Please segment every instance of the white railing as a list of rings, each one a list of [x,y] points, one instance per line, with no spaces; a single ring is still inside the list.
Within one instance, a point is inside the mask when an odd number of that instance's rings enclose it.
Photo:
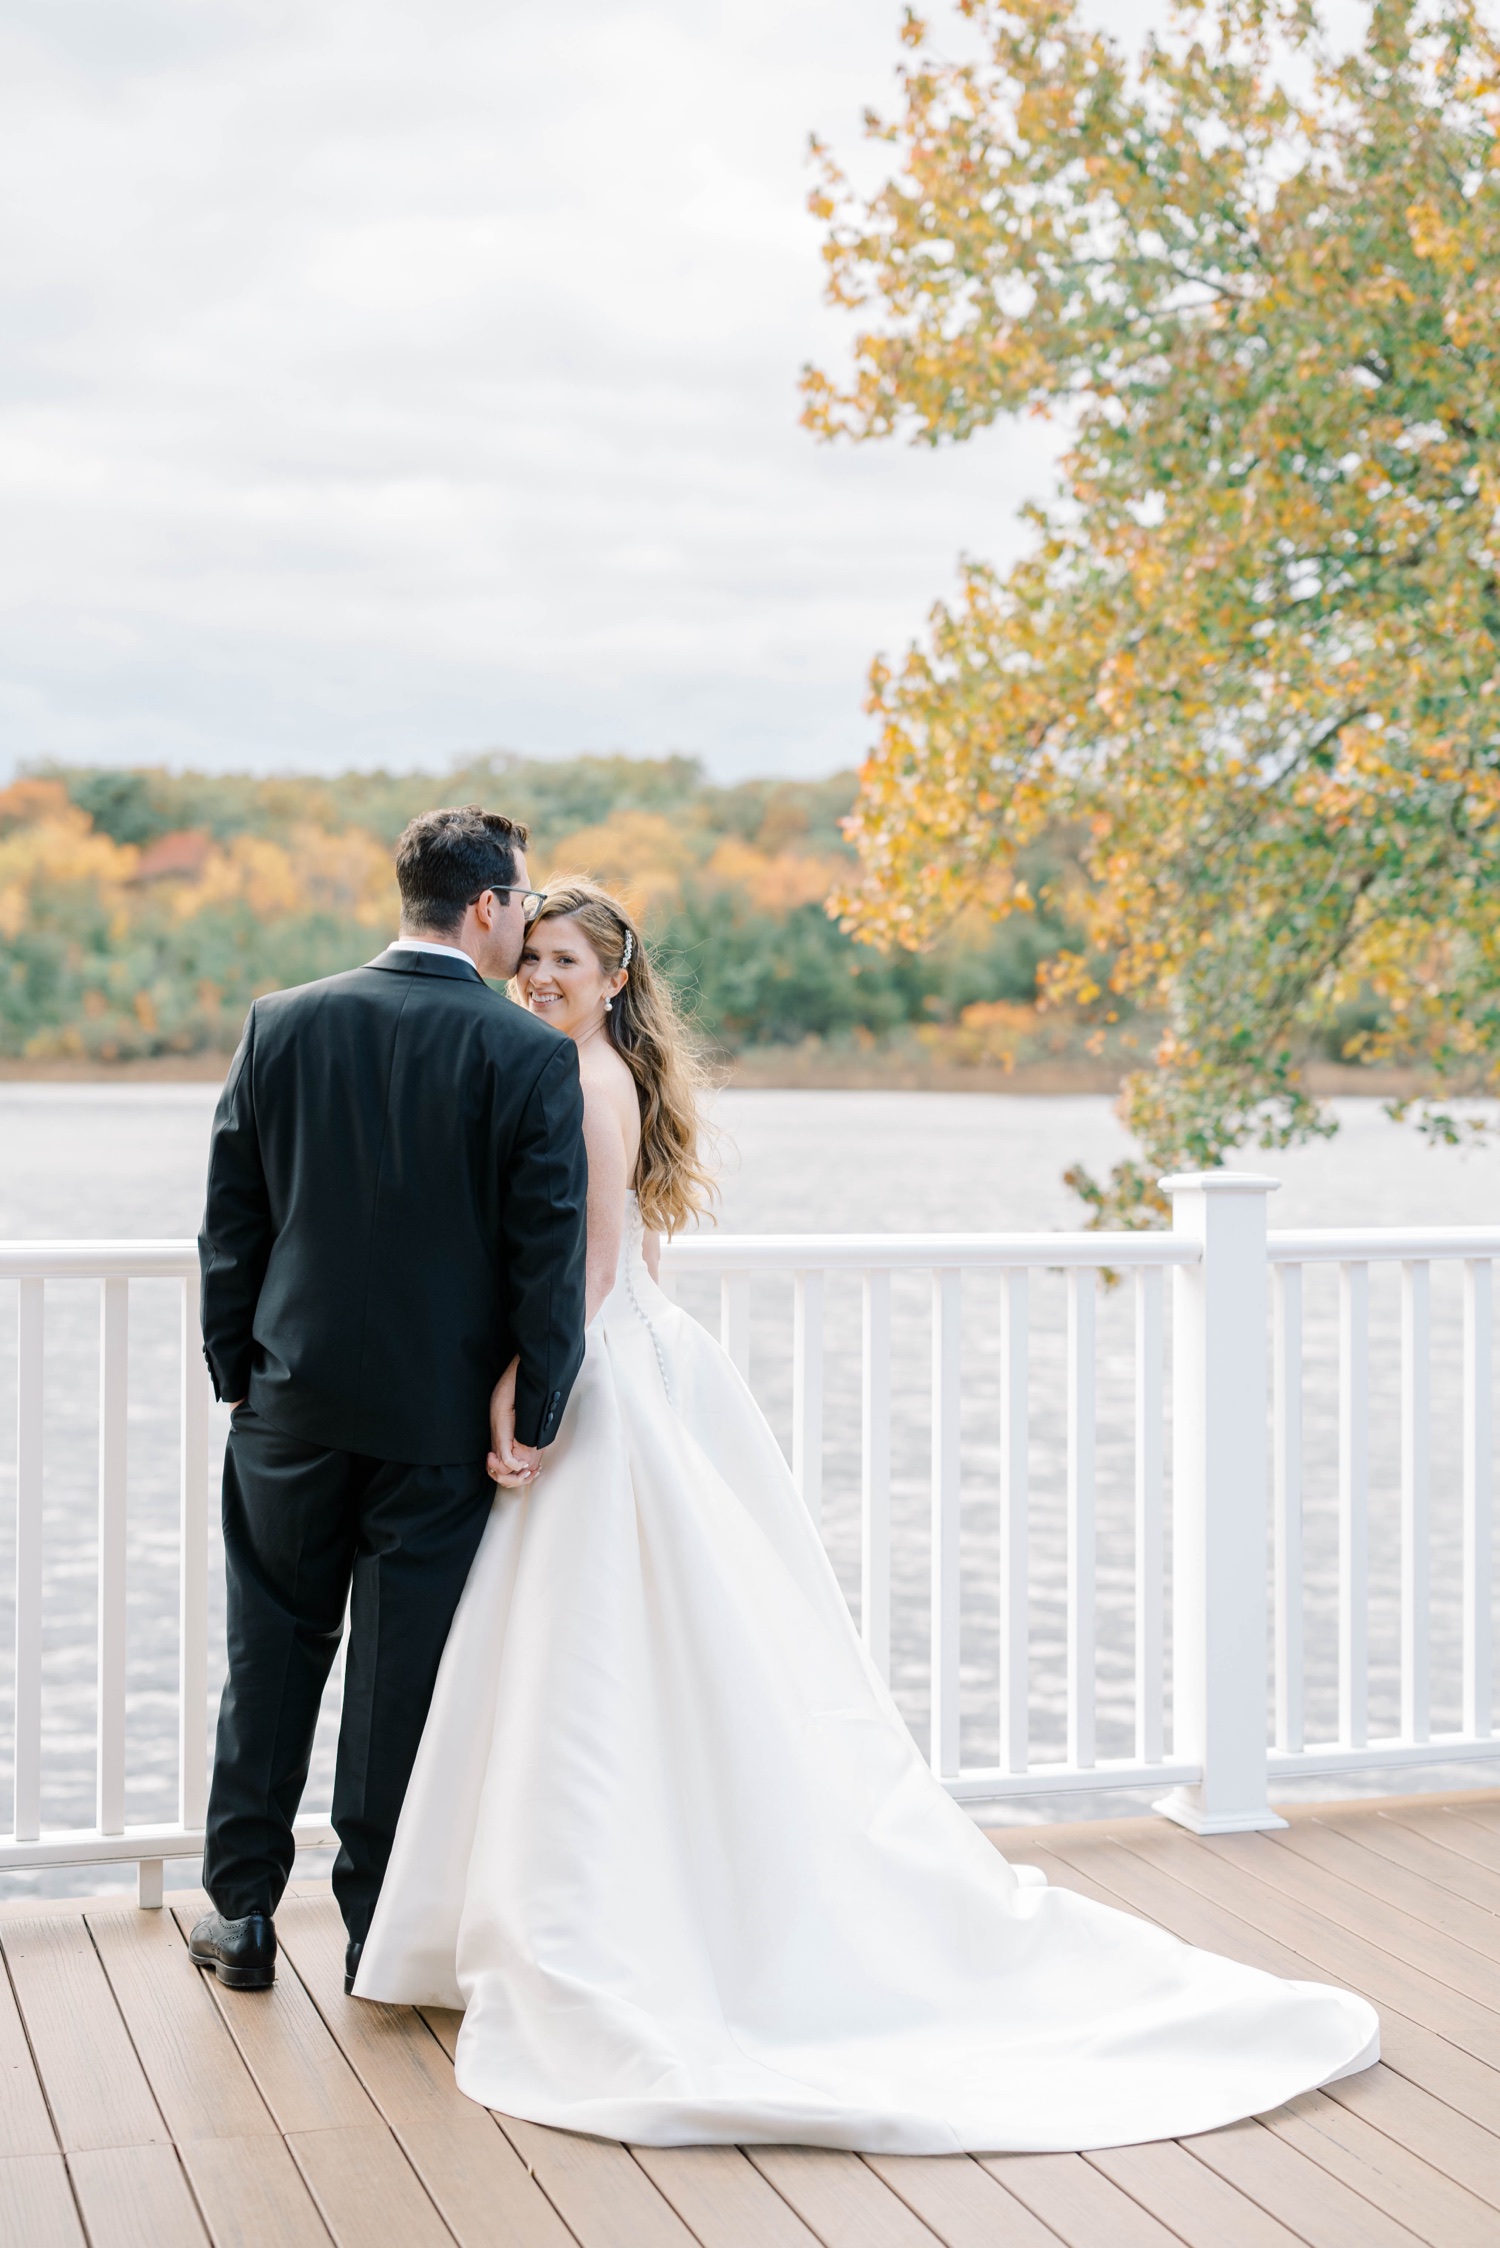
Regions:
[[[931,1276],[930,1761],[957,1796],[983,1801],[1059,1788],[1166,1785],[1197,1777],[1197,1763],[1163,1756],[1163,1273],[1198,1262],[1198,1244],[1175,1234],[1059,1234],[697,1237],[674,1242],[664,1255],[664,1279],[704,1270],[720,1276],[720,1339],[744,1375],[749,1373],[749,1284],[753,1274],[789,1276],[793,1283],[792,1471],[814,1520],[823,1514],[824,1281],[835,1272],[858,1274],[862,1280],[860,1625],[865,1643],[883,1677],[890,1674],[891,1546],[891,1283],[899,1272]],[[1135,1324],[1137,1683],[1136,1755],[1100,1765],[1095,1758],[1095,1306],[1101,1276],[1128,1273],[1133,1279]],[[961,1365],[962,1279],[982,1272],[1002,1275],[1000,1419],[1000,1761],[995,1767],[963,1769],[959,1762]],[[1030,1276],[1061,1268],[1067,1284],[1067,1759],[1040,1766],[1029,1758]]]
[[[748,1379],[753,1283],[792,1284],[790,1448],[794,1477],[815,1520],[824,1505],[827,1284],[861,1283],[858,1608],[863,1639],[881,1675],[891,1675],[893,1563],[893,1288],[925,1275],[930,1285],[929,1752],[933,1769],[956,1796],[973,1803],[1124,1786],[1166,1790],[1158,1808],[1200,1832],[1271,1826],[1267,1779],[1385,1769],[1497,1755],[1492,1729],[1492,1261],[1500,1255],[1500,1228],[1279,1234],[1266,1231],[1271,1179],[1222,1172],[1173,1180],[1171,1234],[692,1236],[666,1250],[663,1281],[685,1295],[718,1278],[720,1338]],[[201,1850],[208,1761],[209,1396],[200,1353],[191,1242],[0,1244],[0,1273],[18,1282],[13,1833],[0,1838],[0,1868],[136,1861],[143,1901],[160,1901],[162,1861]],[[57,1280],[94,1280],[100,1292],[97,1578],[98,1618],[95,1824],[47,1832],[42,1825],[45,1288]],[[176,1280],[181,1288],[176,1821],[125,1823],[128,1336],[131,1280]],[[965,1283],[985,1274],[999,1291],[997,1470],[985,1495],[997,1534],[998,1754],[967,1766],[961,1758]],[[1338,1739],[1309,1743],[1304,1718],[1304,1270],[1338,1267]],[[1129,1301],[1134,1754],[1098,1756],[1098,1312],[1102,1287],[1113,1319]],[[1431,1268],[1462,1269],[1462,1716],[1458,1732],[1435,1734],[1430,1721]],[[1370,1267],[1400,1267],[1400,1729],[1392,1738],[1369,1738]],[[1035,1760],[1031,1493],[1040,1413],[1059,1406],[1065,1507],[1064,1756]],[[1039,1388],[1033,1307],[1038,1278],[1061,1274],[1067,1302],[1058,1398]],[[1166,1651],[1168,1460],[1170,1456],[1171,1654]],[[330,1841],[326,1818],[299,1822],[303,1842]]]
[[[17,1293],[12,1832],[0,1837],[0,1869],[125,1862],[139,1865],[141,1903],[160,1904],[164,1860],[201,1853],[208,1780],[208,1574],[210,1390],[204,1366],[197,1305],[199,1276],[194,1242],[0,1242],[0,1277],[15,1280]],[[47,1831],[42,1826],[43,1646],[46,1288],[49,1281],[99,1282],[99,1413],[96,1554],[97,1641],[94,1826]],[[175,1279],[180,1290],[177,1732],[178,1814],[172,1823],[126,1826],[126,1686],[127,1498],[130,1304],[131,1282]],[[325,1818],[299,1821],[299,1837],[310,1845],[335,1839]]]
[[[1500,1254],[1500,1227],[1271,1233],[1268,1244],[1273,1290],[1275,1744],[1268,1759],[1273,1774],[1325,1774],[1493,1755],[1493,1262]],[[1304,1634],[1302,1538],[1303,1274],[1313,1265],[1335,1265],[1338,1273],[1338,1739],[1311,1746],[1304,1739]],[[1400,1274],[1400,1730],[1392,1739],[1370,1741],[1368,1717],[1370,1422],[1369,1278],[1371,1265],[1397,1266]],[[1456,1733],[1434,1737],[1430,1721],[1432,1373],[1431,1268],[1456,1263],[1462,1272],[1462,1444],[1461,1725]]]

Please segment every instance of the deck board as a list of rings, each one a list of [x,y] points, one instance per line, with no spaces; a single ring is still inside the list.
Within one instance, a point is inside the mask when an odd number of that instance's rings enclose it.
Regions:
[[[319,1900],[295,1899],[280,1915],[285,1949],[321,2017],[455,2238],[464,2245],[502,2238],[513,2248],[568,2248],[569,2233],[489,2114],[458,2092],[449,2059],[424,2022],[409,2009],[373,2005],[343,1995],[344,1932],[331,1896]]]
[[[378,2248],[389,2239],[406,2243],[406,2231],[384,2230],[385,2223],[410,2229],[411,2248],[425,2248],[429,2240],[451,2248],[451,2236],[439,2219],[403,2151],[335,2042],[289,1957],[283,1957],[273,1989],[263,1992],[232,1992],[207,1975],[198,1978],[268,2108],[288,2159],[267,2182],[310,2241],[334,2240],[342,2248]],[[217,2235],[221,2204],[209,2198],[220,2182],[218,2164],[195,2148],[187,2150],[189,2175],[206,2180],[200,2197]],[[186,1953],[183,1923],[190,1927],[198,1900],[158,1917]]]
[[[1397,1818],[1378,1814],[1332,1825],[1319,1821],[1323,1831],[1342,1834],[1360,1849],[1378,1858],[1382,1864],[1396,1866],[1420,1882],[1425,1892],[1448,1892],[1493,1914],[1500,1927],[1500,1869],[1485,1868]],[[1298,1822],[1299,1833],[1305,1822]]]
[[[1417,2248],[1491,2248],[1500,2237],[1500,1794],[1304,1807],[1278,1834],[1199,1839],[1156,1819],[1013,1830],[995,1838],[1054,1881],[1264,1969],[1361,1989],[1382,2010],[1383,2065],[1261,2118],[1177,2143],[1067,2155],[899,2158],[798,2148],[629,2148],[488,2113],[459,2094],[451,2073],[457,2016],[354,2002],[342,1994],[342,1929],[326,1886],[299,1883],[283,1903],[278,1984],[268,1993],[231,1993],[190,1966],[185,1937],[202,1900],[178,1894],[169,1913],[139,1913],[117,1898],[0,1909],[0,2241],[41,2248],[565,2248]]]
[[[1383,2212],[1373,2200],[1357,2192],[1258,2121],[1248,2121],[1183,2142],[1186,2149],[1250,2201],[1294,2231],[1311,2248],[1412,2248],[1418,2237]]]
[[[866,2155],[866,2165],[950,2248],[1056,2248],[1058,2237],[977,2162],[968,2156],[901,2157]]]
[[[89,2148],[68,2155],[69,2172],[91,2248],[206,2248],[207,2238],[176,2151],[166,2142]]]
[[[1190,1853],[1156,1837],[1132,1834],[1126,1847],[1146,1861],[1162,1867],[1239,1914],[1307,1960],[1313,1973],[1363,1993],[1379,2008],[1391,2007],[1493,2069],[1500,2065],[1500,2016],[1464,1990],[1429,1975],[1418,1965],[1387,1950],[1330,1914],[1348,1908],[1351,1892],[1331,1882],[1323,1894],[1323,1911],[1309,1905],[1263,1877],[1258,1864],[1247,1865],[1223,1854],[1220,1838],[1202,1838]],[[1493,1981],[1480,1963],[1470,1971],[1475,1981]]]
[[[26,2248],[85,2248],[85,2239],[63,2156],[56,2153],[0,2157],[0,2242],[26,2244]]]
[[[278,2136],[275,2124],[168,1914],[127,1908],[106,1914],[90,1913],[84,1918],[144,2072],[174,2143],[213,2137],[239,2140]]]
[[[5,1966],[0,1963],[0,2159],[57,2155],[58,2143],[34,2066],[30,2046]]]
[[[552,2129],[511,2118],[499,2118],[501,2128],[526,2167],[584,2248],[688,2248],[694,2235],[624,2146]]]
[[[1399,1822],[1414,1832],[1438,1840],[1442,1846],[1492,1872],[1500,1872],[1500,1836],[1487,1824],[1456,1811],[1441,1810],[1434,1812],[1402,1812]]]
[[[452,2248],[452,2237],[419,2180],[384,2126],[377,2123],[292,2133],[286,2142],[338,2248]]]
[[[1500,2137],[1384,2063],[1330,2088],[1326,2097],[1374,2125],[1387,2140],[1420,2155],[1500,2212]],[[1500,2111],[1494,2112],[1493,2123],[1500,2129]]]
[[[1462,1797],[1449,1797],[1444,1806],[1454,1815],[1487,1827],[1500,1837],[1500,1795],[1495,1790],[1473,1791]]]
[[[981,2166],[1071,2248],[1149,2248],[1168,2248],[1178,2236],[1097,2167],[1077,2154],[981,2156]]]
[[[1407,1920],[1429,1928],[1494,1964],[1500,1963],[1500,1919],[1490,1904],[1465,1899],[1365,1844],[1365,1825],[1348,1833],[1322,1822],[1304,1822],[1271,1839],[1273,1850],[1306,1866],[1310,1875],[1325,1874],[1375,1900],[1377,1911],[1392,1908]],[[1309,1883],[1304,1875],[1302,1893],[1308,1893]],[[1496,1882],[1496,1901],[1500,1903],[1500,1881]]]
[[[827,2248],[933,2248],[937,2235],[856,2155],[826,2149],[758,2146],[746,2150],[754,2166]]]
[[[678,2248],[693,2237],[673,2206],[624,2147],[496,2114],[493,2119],[525,2170],[575,2240],[587,2248],[612,2248],[639,2240],[643,2248]],[[423,2008],[423,2020],[451,2062],[460,2017],[444,2010]]]
[[[1404,1969],[1418,1971],[1431,1985],[1445,1985],[1492,2015],[1494,2031],[1500,2034],[1500,1977],[1493,1972],[1494,1959],[1415,1917],[1398,1902],[1395,1878],[1384,1895],[1377,1898],[1365,1886],[1354,1886],[1343,1869],[1312,1863],[1277,1839],[1259,1835],[1208,1838],[1208,1851],[1225,1863],[1246,1872],[1322,1918],[1331,1918],[1345,1937],[1354,1937],[1373,1951],[1389,1954]],[[1499,2035],[1493,2049],[1500,2060]]]
[[[1316,1959],[1292,1951],[1169,1870],[1147,1863],[1110,1837],[1101,1837],[1097,1845],[1072,1839],[1086,1829],[1053,1830],[1053,1852],[1046,1853],[1058,1879],[1084,1886],[1074,1867],[1087,1866],[1099,1874],[1087,1891],[1143,1912],[1186,1940],[1286,1976],[1313,1980],[1326,1973]],[[1463,2118],[1487,2131],[1500,2117],[1500,2074],[1433,2032],[1384,2004],[1380,2006],[1384,2069],[1400,2075]],[[1330,2097],[1353,2099],[1353,2086],[1371,2084],[1368,2075],[1330,2088]]]
[[[203,1976],[203,1984],[282,2133],[373,2124],[378,2121],[376,2108],[341,2052],[298,1976],[282,1972],[270,1992],[229,1991],[213,1977]],[[187,1907],[177,1904],[173,1915],[184,1943],[206,1899],[194,1898]]]
[[[1265,2119],[1265,2127],[1434,2248],[1494,2248],[1498,2230],[1494,2208],[1420,2157],[1385,2136],[1378,2127],[1323,2094],[1313,2092]]]
[[[291,2248],[328,2248],[328,2232],[272,2116],[170,1914],[129,1908],[89,1911],[84,1917],[139,2060],[179,2155],[199,2214],[214,2248],[249,2248],[271,2240]]]
[[[136,2055],[83,1916],[56,1915],[0,1927],[0,1937],[40,2079],[64,2152],[170,2143],[170,2137]]]
[[[631,2148],[635,2161],[703,2248],[818,2248],[818,2240],[738,2147]]]
[[[1181,2145],[1167,2141],[1154,2144],[1093,2152],[1084,2159],[1187,2243],[1187,2248],[1300,2248],[1299,2237]]]
[[[249,2138],[201,2137],[178,2148],[186,2175],[215,2248],[329,2248],[330,2234],[284,2140],[259,2134]]]

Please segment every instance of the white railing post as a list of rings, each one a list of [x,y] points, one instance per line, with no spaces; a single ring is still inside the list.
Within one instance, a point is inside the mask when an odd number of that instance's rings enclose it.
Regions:
[[[1402,1263],[1401,1310],[1401,1650],[1402,1738],[1414,1744],[1425,1743],[1430,1737],[1430,1604],[1431,1600],[1430,1453],[1431,1397],[1430,1338],[1430,1267],[1426,1262]]]
[[[1000,1769],[1007,1774],[1025,1773],[1029,1760],[1029,1338],[1028,1273],[1022,1267],[1002,1274],[999,1636],[1000,1640]]]
[[[794,1277],[793,1392],[793,1477],[813,1522],[821,1527],[822,1505],[824,1370],[823,1359],[823,1318],[824,1276],[822,1270],[798,1270]]]
[[[1301,1752],[1304,1742],[1304,1614],[1302,1474],[1303,1464],[1302,1399],[1303,1387],[1302,1268],[1292,1264],[1275,1266],[1273,1280],[1273,1457],[1275,1620],[1275,1737],[1278,1750],[1289,1753]]]
[[[129,1280],[110,1276],[102,1282],[100,1338],[100,1382],[98,1506],[96,1824],[100,1834],[121,1834],[125,1824],[125,1767],[127,1476]]]
[[[1489,1739],[1493,1730],[1492,1659],[1493,1541],[1492,1514],[1493,1442],[1491,1395],[1493,1354],[1492,1261],[1485,1257],[1465,1260],[1463,1287],[1463,1378],[1464,1382],[1462,1562],[1463,1590],[1462,1714],[1464,1732],[1473,1739]]]
[[[863,1275],[861,1379],[861,1634],[866,1648],[883,1681],[890,1682],[891,1287],[889,1272],[873,1269]]]
[[[1178,1786],[1155,1808],[1197,1833],[1224,1833],[1282,1826],[1267,1802],[1267,1513],[1268,1307],[1267,1198],[1279,1182],[1260,1175],[1224,1171],[1173,1177],[1161,1182],[1173,1201],[1174,1230],[1199,1244],[1200,1260],[1175,1271],[1173,1335],[1173,1755],[1202,1767],[1202,1781]]]
[[[1368,1265],[1362,1261],[1350,1261],[1339,1267],[1339,1485],[1338,1490],[1339,1740],[1347,1748],[1365,1748],[1368,1736],[1369,1358],[1368,1329]]]
[[[44,1364],[44,1279],[23,1276],[18,1285],[17,1474],[14,1655],[14,1784],[13,1829],[16,1841],[35,1841],[40,1835],[43,1548]]]
[[[720,1305],[720,1344],[743,1379],[748,1383],[750,1363],[750,1280],[748,1274],[726,1273],[721,1278]]]
[[[931,1680],[930,1763],[939,1777],[956,1777],[960,1770],[961,1606],[960,1532],[961,1479],[961,1272],[941,1269],[932,1276],[932,1469],[930,1555]]]
[[[207,1796],[207,1668],[209,1383],[203,1359],[195,1279],[183,1279],[180,1326],[181,1342],[179,1536],[179,1820],[184,1828],[194,1832],[204,1824]]]
[[[1135,1275],[1135,1517],[1134,1560],[1136,1757],[1143,1764],[1160,1763],[1163,1753],[1164,1444],[1163,1289],[1160,1269],[1139,1269]]]
[[[1095,1345],[1096,1275],[1092,1269],[1074,1269],[1067,1275],[1067,1537],[1066,1638],[1068,1763],[1078,1769],[1090,1769],[1096,1761],[1096,1394]]]

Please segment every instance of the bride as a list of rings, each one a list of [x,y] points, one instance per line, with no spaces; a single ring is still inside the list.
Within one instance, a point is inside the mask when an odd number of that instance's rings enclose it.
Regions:
[[[517,982],[524,1003],[577,1041],[587,1114],[590,1320],[585,1363],[559,1434],[535,1483],[502,1431],[490,1465],[500,1490],[456,1616],[355,1989],[359,1998],[463,2008],[456,2081],[477,2102],[536,2122],[638,2143],[789,2142],[894,2154],[1074,2150],[1197,2133],[1275,2106],[1377,2059],[1377,2017],[1356,1995],[1239,1966],[1076,1894],[1022,1881],[928,1771],[864,1650],[772,1434],[727,1356],[656,1287],[657,1238],[691,1218],[709,1191],[695,1126],[692,1066],[670,1000],[626,911],[591,882],[553,888],[529,931]]]

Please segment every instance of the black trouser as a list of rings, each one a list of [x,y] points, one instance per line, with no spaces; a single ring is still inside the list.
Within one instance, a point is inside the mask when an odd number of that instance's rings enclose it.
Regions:
[[[307,1776],[321,1695],[339,1643],[346,1600],[352,1620],[331,1819],[341,1841],[332,1881],[351,1939],[364,1940],[385,1870],[448,1632],[494,1494],[481,1461],[462,1465],[407,1465],[319,1448],[272,1428],[246,1406],[234,1415],[226,1455],[223,1490],[228,1660],[207,1818],[204,1884],[225,1917],[275,1911],[293,1866],[293,1822]]]

